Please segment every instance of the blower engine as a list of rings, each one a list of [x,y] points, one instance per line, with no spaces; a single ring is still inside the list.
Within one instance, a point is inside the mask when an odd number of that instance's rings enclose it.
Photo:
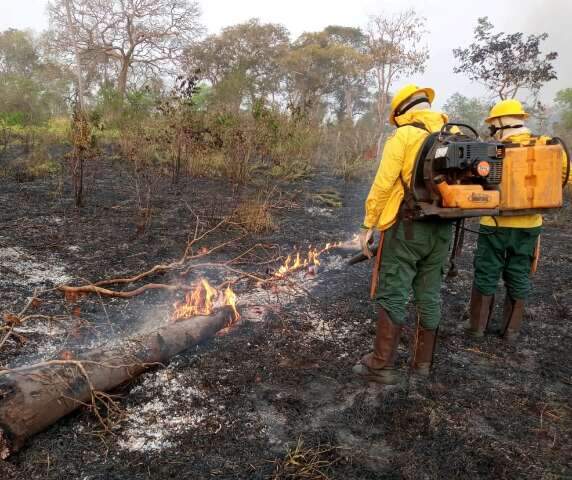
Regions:
[[[406,188],[405,205],[413,214],[413,218],[437,217],[449,219],[455,219],[488,215],[496,216],[506,214],[514,215],[534,213],[562,206],[562,164],[566,146],[557,138],[552,145],[534,145],[528,146],[505,144],[494,141],[482,141],[476,131],[468,125],[459,123],[447,123],[440,131],[429,135],[422,146],[415,162],[410,185]]]

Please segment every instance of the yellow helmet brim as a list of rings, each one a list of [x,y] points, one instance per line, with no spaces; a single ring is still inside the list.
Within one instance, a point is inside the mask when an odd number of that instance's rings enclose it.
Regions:
[[[407,91],[403,98],[399,99],[399,103],[393,108],[391,112],[390,121],[393,125],[397,125],[397,122],[395,121],[396,115],[395,115],[400,106],[410,98],[415,95],[421,93],[425,94],[430,102],[428,103],[433,103],[435,96],[435,92],[432,88],[428,87],[424,87],[420,88],[412,89],[409,91]]]
[[[521,117],[519,118],[525,119],[529,117],[529,113],[519,113],[517,114],[503,114],[493,115],[486,118],[485,121],[487,123],[491,123],[494,119],[506,116],[517,117]]]

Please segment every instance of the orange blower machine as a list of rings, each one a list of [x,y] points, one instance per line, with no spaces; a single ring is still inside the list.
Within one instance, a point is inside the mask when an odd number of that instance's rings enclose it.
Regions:
[[[564,177],[566,184],[570,171],[570,156],[563,142],[554,138],[552,144],[525,146],[482,141],[474,129],[466,124],[448,123],[440,132],[430,134],[425,141],[416,159],[409,186],[404,184],[405,193],[404,206],[409,218],[415,219],[436,218],[455,220],[457,225],[450,261],[449,277],[457,274],[455,259],[463,247],[463,218],[487,215],[497,216],[539,213],[562,207],[562,166],[566,157],[568,163]],[[369,258],[361,252],[347,262],[351,265]],[[379,244],[373,251],[379,253]]]
[[[571,160],[562,141],[554,139],[553,144],[525,146],[482,141],[475,130],[468,125],[448,123],[440,132],[430,134],[424,143],[416,160],[410,184],[406,190],[406,203],[413,212],[413,218],[437,217],[449,219],[458,219],[486,215],[498,216],[537,213],[562,206],[562,165],[565,159]]]

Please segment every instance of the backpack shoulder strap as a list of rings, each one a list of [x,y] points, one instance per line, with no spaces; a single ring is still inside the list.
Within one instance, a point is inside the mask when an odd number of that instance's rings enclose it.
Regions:
[[[412,240],[414,236],[413,231],[413,225],[415,206],[415,199],[411,188],[403,178],[403,172],[400,172],[399,179],[404,191],[404,196],[403,201],[399,209],[397,220],[397,224],[403,220],[405,239],[408,240]],[[423,143],[423,145],[420,151],[427,148],[427,140],[430,138],[434,138],[436,134],[432,133],[422,122],[414,122],[406,124],[400,125],[397,127],[399,128],[410,126],[423,130],[429,134]],[[414,178],[416,161],[412,171],[412,184]]]
[[[402,124],[404,125],[399,125],[398,128],[406,127],[407,126],[411,126],[425,131],[431,135],[432,133],[423,123],[419,122],[411,122],[413,123]],[[402,184],[406,193],[406,196],[411,194],[411,191],[409,187],[404,180],[403,175],[402,177],[402,172],[400,172],[400,177],[399,177]],[[414,172],[412,172],[413,176]]]
[[[429,133],[431,133],[431,132],[423,123],[419,122],[411,122],[413,123],[402,124],[404,125],[399,125],[398,128],[400,128],[408,126],[412,126],[416,128],[421,129]]]

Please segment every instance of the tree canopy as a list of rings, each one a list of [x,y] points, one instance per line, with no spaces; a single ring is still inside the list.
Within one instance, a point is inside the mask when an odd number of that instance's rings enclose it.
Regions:
[[[138,69],[139,78],[147,79],[173,69],[180,61],[184,47],[197,38],[203,31],[199,21],[200,14],[197,2],[190,0],[76,0],[70,2],[73,30],[70,31],[65,0],[51,0],[48,5],[50,21],[49,37],[51,48],[64,56],[73,53],[74,35],[80,50],[83,67],[93,76],[101,76],[107,82],[112,74],[116,79],[117,88],[123,98],[125,94],[130,72]]]
[[[541,43],[549,37],[547,33],[527,35],[521,32],[511,33],[494,33],[494,27],[487,17],[480,17],[474,32],[474,42],[466,48],[460,47],[453,50],[453,54],[458,63],[454,69],[454,73],[462,73],[472,80],[481,83],[494,92],[501,99],[514,98],[521,89],[528,89],[535,95],[545,83],[557,78],[553,62],[558,56],[557,52],[541,53]]]
[[[224,97],[238,108],[246,97],[251,105],[258,99],[274,94],[278,91],[281,78],[281,59],[289,49],[289,33],[283,25],[270,23],[264,24],[257,19],[251,19],[247,22],[224,28],[220,34],[213,34],[187,48],[185,52],[185,68],[191,72],[198,71],[200,76],[208,81],[218,92],[220,97]]]
[[[0,118],[9,123],[20,124],[34,124],[39,123],[56,114],[66,111],[66,99],[70,94],[71,76],[66,68],[52,59],[43,52],[39,41],[29,32],[12,29],[0,33]]]

